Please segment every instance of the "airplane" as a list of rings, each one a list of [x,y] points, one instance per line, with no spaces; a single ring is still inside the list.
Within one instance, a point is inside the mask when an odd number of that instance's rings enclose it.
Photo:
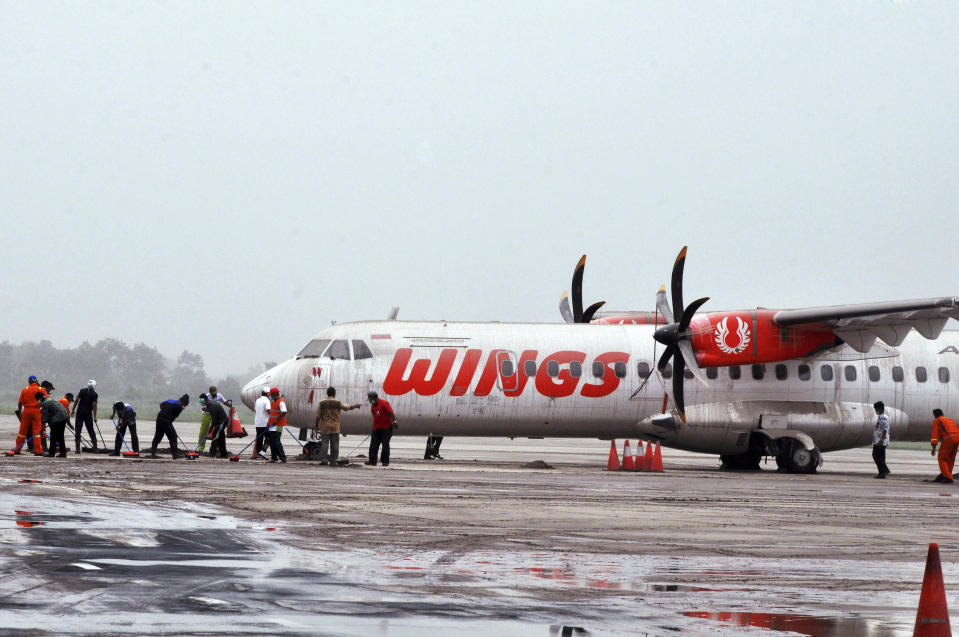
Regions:
[[[401,422],[396,435],[625,438],[638,437],[672,448],[719,455],[724,469],[758,469],[762,456],[773,456],[781,471],[812,474],[822,466],[822,453],[871,444],[875,418],[873,402],[884,401],[892,440],[929,440],[933,407],[952,414],[959,410],[959,371],[959,332],[942,330],[949,318],[959,319],[959,298],[951,297],[785,310],[761,309],[698,313],[706,297],[684,306],[682,280],[686,251],[684,247],[673,266],[670,307],[664,287],[658,292],[654,319],[645,324],[609,322],[600,317],[587,324],[575,284],[572,314],[581,320],[562,324],[387,320],[340,323],[323,330],[294,356],[252,379],[242,390],[242,401],[251,409],[263,386],[278,387],[286,398],[291,427],[311,428],[316,407],[330,385],[345,402],[362,403],[370,390],[389,401]],[[367,434],[371,428],[370,416],[361,410],[343,413],[341,427],[345,434]]]

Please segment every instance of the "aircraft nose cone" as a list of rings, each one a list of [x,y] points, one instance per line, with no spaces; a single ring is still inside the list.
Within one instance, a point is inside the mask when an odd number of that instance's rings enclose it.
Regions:
[[[250,410],[254,409],[254,405],[257,398],[260,396],[262,383],[259,379],[255,379],[244,386],[241,391],[241,400]]]

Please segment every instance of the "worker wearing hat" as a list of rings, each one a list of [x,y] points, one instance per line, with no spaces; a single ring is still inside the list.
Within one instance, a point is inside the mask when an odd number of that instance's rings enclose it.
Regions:
[[[255,458],[266,458],[264,452],[270,445],[270,436],[268,436],[267,431],[270,415],[271,401],[269,397],[270,390],[270,386],[263,386],[261,390],[261,396],[255,401],[254,408],[254,424],[256,432],[256,438],[254,443],[253,454]]]
[[[47,380],[42,380],[40,383],[41,390],[43,391],[45,397],[52,397],[55,388],[51,381]],[[41,428],[40,436],[42,449],[43,453],[47,453],[47,436],[46,429],[47,421],[43,421],[44,427]],[[42,401],[41,406],[42,408]]]
[[[139,446],[138,437],[136,429],[136,413],[132,405],[122,401],[118,401],[113,404],[113,409],[111,415],[111,421],[116,417],[115,423],[116,433],[114,449],[109,455],[116,456],[120,456],[121,446],[124,442],[127,431],[130,433],[132,446],[132,450],[135,454],[139,454]]]
[[[281,437],[283,428],[286,424],[287,414],[287,407],[285,401],[277,387],[270,388],[269,397],[271,401],[267,436],[270,436],[271,458],[271,462],[275,462],[279,461],[285,463],[287,460],[282,444]]]
[[[70,414],[75,416],[75,434],[76,452],[79,453],[81,449],[81,437],[85,425],[92,443],[92,449],[98,449],[97,437],[93,426],[97,421],[97,405],[98,395],[96,391],[97,382],[92,379],[88,381],[87,386],[79,391]]]
[[[39,393],[46,395],[46,391],[42,389],[35,374],[28,377],[28,384],[21,392],[18,403],[18,411],[20,415],[20,426],[16,441],[15,453],[20,454],[20,448],[29,436],[33,436],[34,455],[42,455],[42,446],[40,434],[42,427],[40,405],[35,396]]]
[[[40,405],[42,424],[50,426],[51,432],[50,437],[49,456],[54,457],[59,450],[59,457],[67,457],[64,436],[65,426],[69,420],[69,412],[60,402],[51,398],[39,390],[34,397]]]
[[[150,457],[156,459],[157,446],[165,434],[170,443],[172,459],[176,459],[182,455],[178,452],[177,445],[177,433],[173,425],[175,420],[189,403],[189,395],[185,394],[178,399],[172,399],[165,401],[160,404],[160,410],[156,418],[156,431],[152,443]]]

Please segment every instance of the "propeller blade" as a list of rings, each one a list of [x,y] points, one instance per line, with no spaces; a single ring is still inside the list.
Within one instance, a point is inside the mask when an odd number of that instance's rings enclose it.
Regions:
[[[674,356],[673,383],[673,397],[674,405],[683,423],[687,422],[686,421],[684,403],[684,377],[685,365],[682,355]]]
[[[683,335],[687,330],[692,319],[695,313],[703,304],[709,300],[709,297],[703,297],[691,303],[685,310],[679,323],[678,332]]]
[[[676,316],[682,316],[684,312],[683,297],[683,273],[687,250],[687,246],[684,246],[677,257],[673,267],[671,282],[671,290],[672,306]]]
[[[656,306],[658,313],[664,317],[666,324],[673,323],[674,321],[672,312],[667,299],[665,286],[662,286],[656,296]]]
[[[676,347],[673,345],[669,345],[665,350],[659,360],[657,364],[657,369],[661,374],[668,363],[670,359],[676,351]]]
[[[568,295],[568,293],[564,292],[559,307],[561,314],[563,318],[566,323],[574,323],[574,318],[570,306]]]
[[[583,314],[583,323],[590,323],[594,315],[606,302],[605,301],[601,301],[593,304],[586,309]]]
[[[583,322],[582,285],[584,271],[586,259],[585,253],[576,265],[573,275],[571,292],[572,298],[572,306],[574,322],[579,323]]]
[[[686,340],[679,341],[679,349],[687,367],[688,367],[695,377],[707,387],[709,386],[704,374],[699,366],[690,342]]]

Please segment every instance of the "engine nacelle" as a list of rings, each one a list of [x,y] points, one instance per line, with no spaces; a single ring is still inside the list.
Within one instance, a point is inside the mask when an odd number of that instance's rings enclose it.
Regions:
[[[690,324],[691,342],[700,367],[712,367],[774,362],[808,356],[821,349],[833,346],[840,342],[831,330],[799,330],[778,326],[773,321],[774,310],[755,310],[751,311],[719,312],[696,316]]]

